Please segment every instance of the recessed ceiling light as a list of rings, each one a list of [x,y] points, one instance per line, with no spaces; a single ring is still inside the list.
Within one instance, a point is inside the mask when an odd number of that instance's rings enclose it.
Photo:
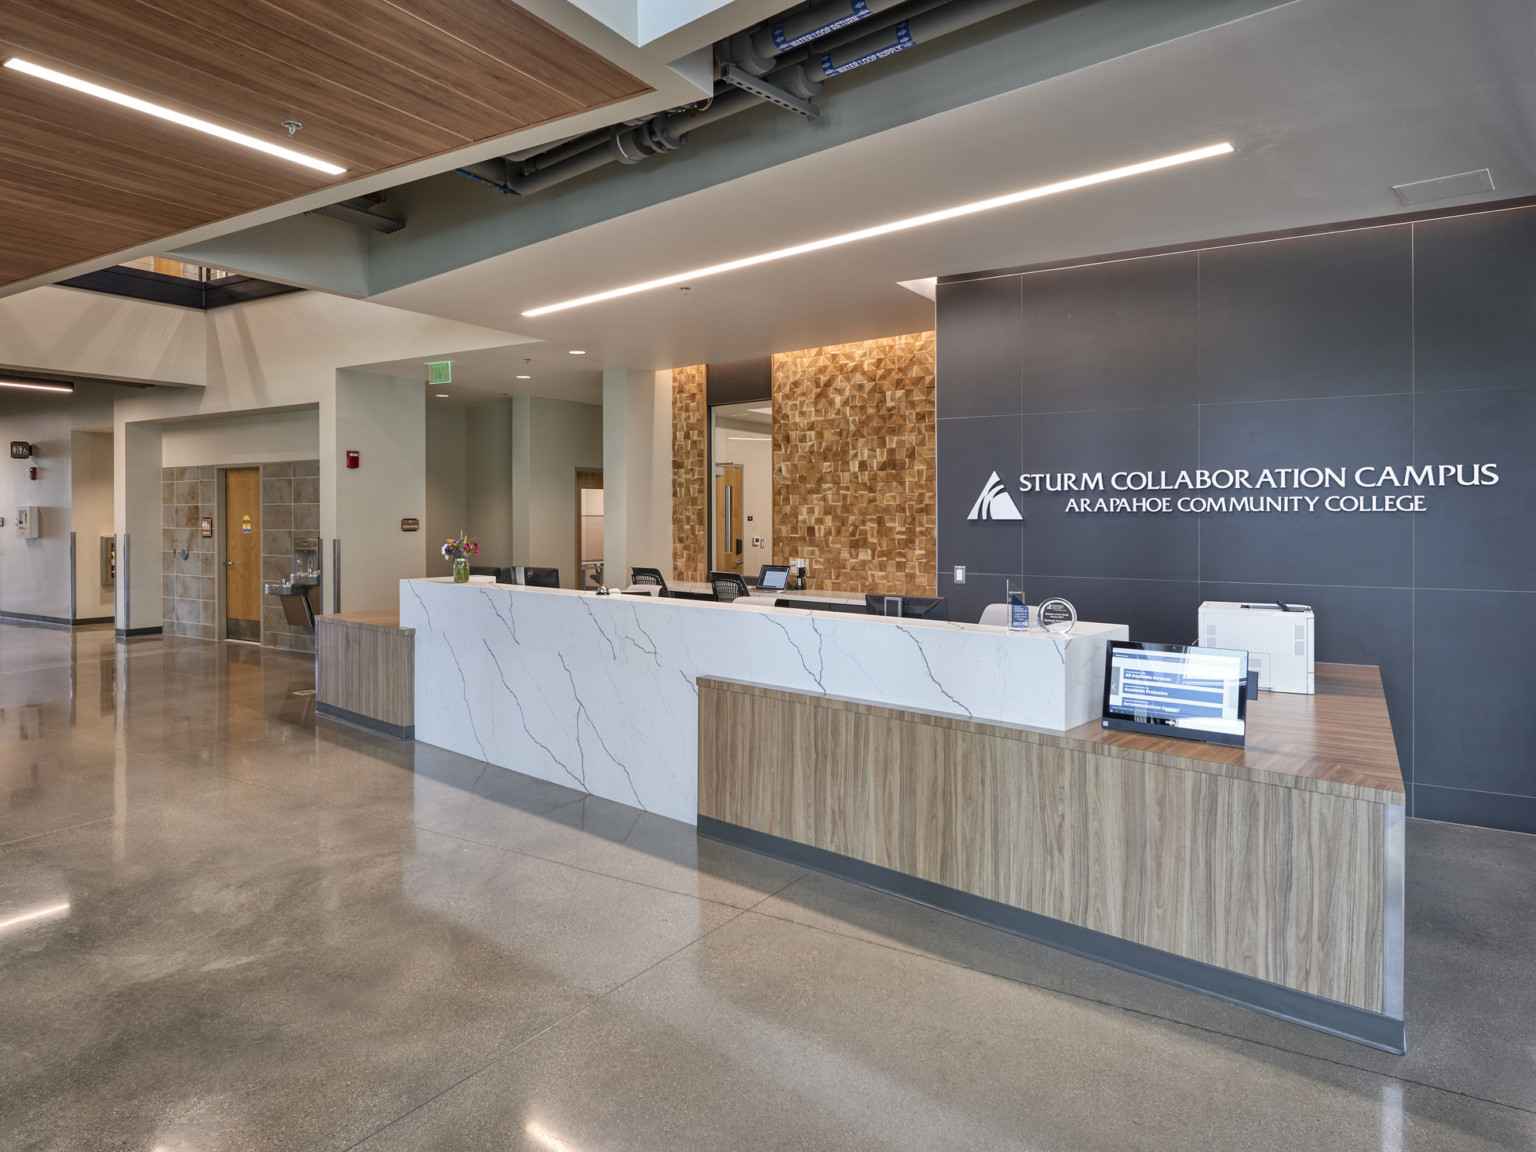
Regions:
[[[14,380],[0,380],[0,387],[42,391],[60,393],[71,393],[75,390],[72,384],[49,383]]]
[[[586,354],[585,350],[579,350],[573,349],[569,350],[569,354],[574,355],[584,355]],[[524,313],[524,315],[528,315],[528,313]]]
[[[301,165],[332,175],[344,174],[346,169],[323,160],[175,111],[81,79],[13,57],[4,61],[4,67],[92,96]]]
[[[536,317],[580,306],[614,299],[711,275],[718,274],[981,212],[1234,152],[1235,148],[1228,142],[1036,187],[1005,195],[886,223],[801,244],[532,309],[522,312],[524,317]]]

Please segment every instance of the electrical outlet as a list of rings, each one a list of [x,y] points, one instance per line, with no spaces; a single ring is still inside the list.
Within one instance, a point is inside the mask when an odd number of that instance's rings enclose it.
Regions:
[[[966,581],[966,567],[963,565],[956,565],[953,571],[953,582],[956,584],[964,584]]]

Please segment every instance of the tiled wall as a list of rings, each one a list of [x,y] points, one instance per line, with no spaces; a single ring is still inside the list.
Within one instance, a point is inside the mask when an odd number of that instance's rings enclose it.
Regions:
[[[217,639],[217,609],[216,538],[201,538],[200,518],[216,516],[216,469],[212,466],[162,468],[162,561],[163,633],[207,640]],[[180,557],[182,547],[190,551],[187,560]]]
[[[217,506],[215,465],[168,468],[162,470],[162,564],[164,633],[170,635],[210,640],[218,637],[218,576],[216,564],[221,524]],[[262,511],[262,581],[286,578],[292,568],[294,535],[319,535],[319,461],[308,460],[260,464]],[[304,651],[314,651],[313,632],[288,626],[278,597],[262,596],[262,641],[265,645]],[[202,538],[199,521],[204,517],[214,518],[215,536]],[[188,559],[181,559],[181,548],[189,549]]]
[[[261,464],[262,536],[262,578],[264,582],[281,580],[293,571],[293,541],[295,536],[319,536],[319,460],[308,460]],[[313,630],[287,625],[280,598],[263,595],[262,600],[262,643],[269,646],[313,652],[315,644]]]
[[[934,595],[936,575],[935,461],[936,457],[934,335],[929,332],[774,355],[772,362],[773,454],[773,548],[776,562],[804,556],[811,588],[916,595]]]
[[[706,375],[705,365],[673,369],[673,558],[674,580],[703,582],[707,575],[707,415],[705,385]]]

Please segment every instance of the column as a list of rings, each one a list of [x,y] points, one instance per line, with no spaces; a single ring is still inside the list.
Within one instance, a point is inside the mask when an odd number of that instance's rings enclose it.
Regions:
[[[671,521],[670,478],[671,466],[670,373],[614,367],[603,372],[604,538],[605,582],[611,587],[627,586],[632,565],[658,567],[671,578]]]

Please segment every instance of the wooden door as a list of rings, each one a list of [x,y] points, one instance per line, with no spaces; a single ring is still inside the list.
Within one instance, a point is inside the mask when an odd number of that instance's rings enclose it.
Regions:
[[[742,528],[743,524],[742,503],[742,466],[729,464],[716,466],[715,487],[715,562],[710,570],[742,573]]]
[[[225,474],[225,568],[226,635],[228,639],[257,641],[261,640],[261,489],[259,468],[228,469]]]

